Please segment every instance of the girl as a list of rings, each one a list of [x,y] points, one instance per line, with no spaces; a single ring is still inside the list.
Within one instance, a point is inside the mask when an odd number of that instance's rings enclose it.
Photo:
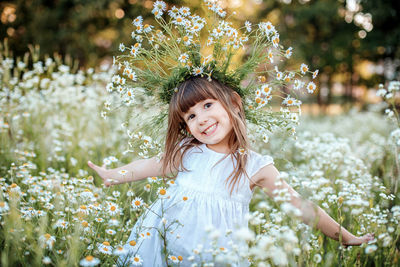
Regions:
[[[221,233],[218,243],[218,247],[229,249],[230,237],[223,234],[241,226],[248,226],[245,216],[249,211],[249,204],[256,185],[264,190],[271,198],[275,189],[287,189],[291,197],[291,204],[302,211],[302,219],[306,224],[314,225],[330,238],[338,240],[341,231],[343,245],[358,245],[373,239],[373,233],[358,237],[353,235],[343,228],[321,209],[309,201],[301,199],[298,193],[285,182],[275,183],[279,177],[279,172],[274,166],[272,157],[260,155],[250,150],[246,132],[246,123],[241,98],[234,90],[216,80],[197,76],[188,79],[179,85],[177,92],[173,95],[169,106],[168,129],[165,146],[165,152],[161,160],[153,158],[135,161],[123,167],[109,170],[94,164],[89,161],[88,165],[95,170],[107,186],[140,180],[152,176],[176,176],[175,185],[168,188],[169,198],[159,199],[150,209],[155,212],[149,212],[141,217],[134,227],[125,248],[140,256],[143,261],[143,266],[165,266],[167,262],[164,253],[171,255],[180,256],[181,266],[190,266],[191,262],[188,259],[198,245],[203,243],[205,252],[209,248],[205,226],[211,225]],[[167,223],[177,220],[181,225],[172,233],[168,232],[162,239],[156,229],[160,229]],[[137,242],[142,228],[148,229],[148,237],[134,247],[129,242],[133,240]],[[214,258],[206,253],[201,255],[203,261],[210,262]],[[249,262],[238,262],[235,266],[246,266]],[[128,174],[120,175],[119,170],[127,170]],[[128,258],[121,257],[120,262],[128,262]],[[200,260],[192,257],[192,261]],[[180,237],[176,238],[177,233]]]

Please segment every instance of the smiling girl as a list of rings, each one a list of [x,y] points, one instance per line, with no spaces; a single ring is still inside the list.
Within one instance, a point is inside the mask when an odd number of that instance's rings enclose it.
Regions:
[[[203,244],[204,251],[212,247],[206,242],[207,232],[206,226],[211,226],[221,233],[226,233],[238,227],[247,227],[246,215],[249,211],[249,206],[255,187],[260,187],[273,199],[275,190],[287,189],[290,194],[290,203],[301,211],[301,217],[304,222],[315,227],[332,239],[339,240],[339,234],[344,245],[358,245],[373,239],[373,233],[359,237],[355,236],[342,227],[320,208],[309,201],[302,199],[298,193],[284,181],[278,183],[279,173],[270,156],[258,154],[250,149],[246,131],[246,121],[241,97],[234,90],[214,79],[201,77],[191,77],[179,85],[169,104],[168,130],[166,138],[165,151],[161,160],[154,158],[135,161],[120,168],[107,170],[88,161],[89,166],[95,170],[104,181],[106,186],[140,180],[150,176],[166,176],[175,177],[175,186],[168,188],[169,198],[158,199],[151,208],[154,212],[149,212],[139,218],[131,233],[125,248],[136,256],[140,255],[143,266],[166,266],[166,250],[171,255],[179,255],[180,266],[191,266],[193,261],[212,262],[214,258],[210,253],[203,253],[201,259],[191,256],[199,244]],[[181,224],[172,235],[169,231],[163,239],[157,229],[161,229],[166,223],[176,220]],[[231,235],[221,235],[218,240],[218,247],[228,249],[232,243]],[[132,246],[132,240],[136,244],[143,228],[148,229],[147,235],[139,245]],[[231,264],[231,266],[249,266],[248,260]],[[120,263],[129,262],[128,257],[121,256]],[[127,170],[127,174],[121,175],[120,170]]]

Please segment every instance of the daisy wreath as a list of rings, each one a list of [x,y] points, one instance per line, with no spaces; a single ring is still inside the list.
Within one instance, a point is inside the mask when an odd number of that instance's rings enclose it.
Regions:
[[[241,28],[237,29],[225,18],[227,14],[215,1],[204,0],[205,18],[191,13],[188,7],[178,8],[174,6],[168,10],[165,2],[156,0],[152,12],[158,25],[157,28],[144,22],[141,15],[132,21],[134,28],[131,35],[134,43],[129,47],[121,43],[119,48],[122,54],[113,58],[118,71],[107,86],[107,90],[112,94],[113,98],[107,101],[101,116],[106,117],[108,112],[112,110],[112,101],[128,107],[135,118],[135,132],[126,129],[130,139],[128,152],[140,150],[139,155],[145,157],[151,156],[150,149],[157,153],[161,151],[160,129],[165,130],[165,123],[167,115],[167,107],[172,96],[177,90],[179,84],[192,76],[199,76],[211,77],[231,87],[242,97],[245,111],[252,137],[261,137],[264,141],[268,140],[267,134],[278,129],[293,133],[299,117],[301,101],[291,96],[290,93],[305,91],[312,93],[317,89],[314,81],[302,81],[304,74],[312,73],[312,79],[316,78],[318,70],[311,72],[304,62],[297,71],[279,70],[277,64],[290,58],[293,52],[291,47],[284,49],[280,43],[279,34],[271,22],[260,22],[254,28],[248,20]],[[269,104],[273,98],[282,99],[280,111],[274,111]],[[152,114],[147,117],[139,119],[145,113]],[[129,119],[122,125],[126,128],[129,124]]]

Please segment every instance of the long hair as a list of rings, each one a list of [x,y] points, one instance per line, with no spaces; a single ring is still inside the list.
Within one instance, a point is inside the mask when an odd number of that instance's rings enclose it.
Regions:
[[[199,102],[208,99],[218,100],[226,110],[228,114],[233,128],[228,139],[230,151],[221,161],[230,155],[235,164],[233,172],[226,178],[225,184],[229,181],[230,191],[231,195],[235,186],[242,175],[247,175],[245,169],[247,161],[247,153],[238,153],[239,149],[248,152],[248,141],[246,131],[246,124],[244,111],[240,96],[234,90],[214,79],[210,79],[203,77],[191,77],[178,86],[178,91],[173,95],[169,105],[168,128],[165,145],[165,150],[163,164],[163,173],[165,177],[167,170],[176,170],[181,171],[186,170],[182,162],[183,156],[190,148],[202,144],[190,135],[183,117],[188,110]]]

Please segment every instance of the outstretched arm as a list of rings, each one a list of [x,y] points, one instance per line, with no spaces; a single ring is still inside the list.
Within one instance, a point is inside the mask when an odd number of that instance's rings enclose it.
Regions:
[[[284,181],[282,180],[276,183],[280,174],[273,164],[270,164],[259,170],[252,178],[253,182],[260,187],[274,200],[274,190],[280,190],[285,189],[289,192],[291,199],[290,203],[302,212],[302,219],[304,223],[314,226],[327,236],[335,240],[339,240],[339,235],[341,235],[343,245],[360,245],[373,239],[374,238],[373,234],[368,234],[361,237],[357,237],[352,234],[342,227],[323,210],[319,207],[310,201],[302,199],[298,193]]]
[[[162,176],[162,167],[163,161],[155,157],[148,159],[143,159],[134,161],[124,166],[118,168],[112,169],[106,169],[104,164],[102,167],[96,165],[90,161],[88,161],[88,166],[98,173],[98,174],[103,180],[105,186],[120,184],[129,182],[141,180],[147,177],[158,176]],[[167,175],[173,172],[171,171]]]

